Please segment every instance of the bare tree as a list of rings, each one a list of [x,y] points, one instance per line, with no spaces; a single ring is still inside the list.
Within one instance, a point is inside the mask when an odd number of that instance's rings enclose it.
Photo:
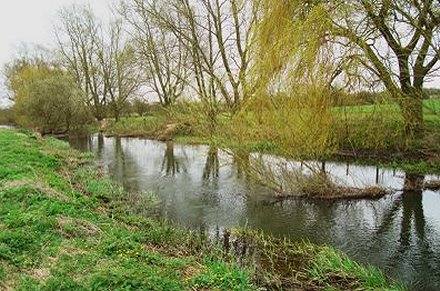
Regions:
[[[104,84],[107,89],[110,101],[108,105],[116,121],[119,121],[121,114],[129,99],[136,92],[140,85],[140,71],[137,64],[134,45],[124,38],[122,23],[120,20],[116,20],[110,24],[108,34],[109,43],[104,43],[101,47],[104,49],[98,53],[100,58]]]
[[[198,14],[196,9],[190,4],[189,0],[178,0],[172,4],[175,10],[175,14],[179,15],[180,22],[173,22],[173,18],[169,18],[163,22],[182,42],[189,52],[190,58],[190,68],[195,81],[196,86],[193,86],[197,93],[204,107],[204,112],[209,124],[209,131],[211,135],[214,133],[217,123],[218,101],[217,92],[225,89],[219,78],[215,73],[215,66],[218,61],[219,57],[215,50],[214,41],[212,33],[213,25],[212,18],[205,10],[205,14]],[[162,21],[166,18],[162,17]],[[202,25],[197,21],[201,21]]]
[[[247,85],[246,80],[251,58],[250,50],[253,28],[257,21],[257,1],[220,0],[173,0],[166,2],[136,0],[136,9],[144,14],[143,21],[148,26],[151,35],[151,24],[155,23],[161,30],[165,30],[173,35],[177,42],[175,46],[189,58],[186,64],[191,73],[191,79],[186,84],[197,93],[200,100],[211,103],[217,103],[221,98],[231,110],[237,109],[241,101],[245,98]],[[144,37],[144,42],[148,38]]]
[[[61,54],[66,67],[72,74],[75,77],[76,81],[85,93],[86,98],[85,102],[91,110],[95,118],[100,121],[105,117],[108,89],[105,85],[103,78],[98,52],[102,51],[102,29],[101,24],[88,6],[78,6],[74,5],[70,7],[62,9],[59,14],[60,24],[55,30],[59,50]]]
[[[185,85],[188,81],[188,70],[186,65],[188,56],[187,51],[182,47],[182,43],[176,36],[166,29],[151,17],[151,9],[148,8],[155,2],[149,3],[142,0],[134,0],[132,1],[122,2],[119,8],[120,13],[131,26],[132,37],[137,49],[138,59],[143,72],[143,82],[157,97],[162,105],[167,106],[171,105],[182,95]]]
[[[335,36],[342,39],[346,44],[353,45],[358,56],[361,52],[361,57],[355,57],[372,75],[377,77],[394,98],[400,107],[405,121],[407,133],[412,135],[423,133],[423,85],[426,78],[434,70],[440,55],[440,36],[439,31],[440,25],[439,2],[431,0],[400,1],[392,0],[372,1],[360,0],[351,2],[343,8],[347,13],[341,17],[334,17],[333,22]],[[352,54],[348,57],[352,58],[356,55]]]
[[[73,6],[61,10],[60,15],[61,25],[56,31],[59,49],[67,69],[76,77],[77,82],[85,93],[86,97],[86,103],[92,111],[98,122],[105,118],[109,108],[115,120],[119,121],[121,113],[128,100],[139,87],[140,75],[135,54],[134,44],[130,43],[124,32],[122,21],[117,19],[110,22],[107,27],[103,27],[101,21],[95,17],[89,6]]]
[[[218,86],[223,86],[222,91],[224,97],[229,107],[233,110],[238,108],[242,99],[246,98],[247,82],[247,78],[250,61],[250,52],[253,28],[256,23],[258,14],[259,1],[217,0],[213,1],[202,1],[209,15],[209,19],[212,20],[213,28],[209,30],[215,39],[221,61],[221,66],[229,82],[224,86],[220,81]],[[227,87],[231,87],[232,92],[228,92]]]

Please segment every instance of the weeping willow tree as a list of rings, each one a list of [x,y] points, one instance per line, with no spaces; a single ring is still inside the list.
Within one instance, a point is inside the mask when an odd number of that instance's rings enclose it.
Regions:
[[[322,35],[332,26],[326,14],[326,10],[320,5],[301,5],[303,1],[263,1],[261,8],[262,20],[256,28],[256,36],[253,51],[255,57],[253,66],[249,92],[253,92],[252,96],[237,116],[234,125],[237,133],[237,139],[250,139],[268,142],[275,145],[282,154],[297,157],[305,156],[318,158],[332,151],[332,140],[330,132],[331,120],[329,80],[334,69],[332,62],[333,56],[332,48],[325,37],[310,37]]]
[[[278,75],[286,74],[284,69],[289,68],[288,74],[295,83],[306,78],[313,82],[323,81],[329,85],[350,86],[357,85],[357,89],[374,87],[386,90],[399,108],[404,124],[406,137],[421,136],[424,130],[423,111],[423,86],[426,80],[436,72],[440,55],[440,2],[431,0],[398,1],[394,0],[358,0],[348,1],[334,0],[330,1],[316,0],[266,0],[261,11],[264,19],[260,26],[257,41],[259,60],[256,65],[261,85],[266,86]],[[317,65],[321,62],[328,62],[327,64]]]
[[[249,91],[254,93],[234,120],[239,145],[250,139],[266,142],[274,146],[283,155],[301,160],[310,159],[321,160],[338,149],[334,128],[337,121],[332,104],[332,95],[336,85],[346,88],[362,88],[374,73],[370,71],[371,63],[368,59],[368,54],[362,54],[363,50],[352,43],[346,44],[347,39],[338,34],[337,23],[343,23],[343,18],[355,12],[351,6],[341,1],[306,1],[264,0],[260,11],[262,19],[258,26],[253,50],[254,58],[251,87]],[[338,195],[338,192],[351,193],[357,192],[342,185],[324,169],[312,163],[303,162],[299,165],[293,162],[254,155],[249,168],[250,175],[286,195],[298,194],[303,195],[310,195],[320,188],[319,195]]]
[[[302,174],[293,161],[262,155],[265,150],[274,151],[282,155],[299,160],[306,158],[320,159],[334,150],[330,128],[332,120],[330,101],[329,76],[333,70],[332,64],[333,52],[325,38],[309,37],[313,35],[322,35],[332,24],[327,21],[326,12],[320,5],[310,6],[302,6],[299,1],[274,1],[262,0],[260,8],[261,21],[256,25],[252,50],[253,60],[247,91],[252,95],[243,105],[240,111],[234,116],[233,129],[237,143],[236,153],[246,144],[253,140],[250,150],[261,153],[248,155],[244,161],[246,174],[283,195],[300,194],[295,183]],[[313,174],[320,171],[306,164]],[[241,159],[238,154],[234,159]]]

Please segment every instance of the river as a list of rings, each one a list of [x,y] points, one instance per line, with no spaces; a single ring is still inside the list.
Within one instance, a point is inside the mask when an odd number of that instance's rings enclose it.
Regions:
[[[440,192],[425,190],[407,191],[399,190],[378,200],[336,201],[315,201],[304,199],[293,199],[283,200],[275,199],[272,191],[259,185],[245,175],[233,160],[223,153],[204,145],[182,145],[135,138],[107,138],[100,135],[69,139],[72,146],[83,151],[94,152],[99,165],[114,179],[130,191],[154,191],[161,201],[159,209],[162,215],[186,227],[211,231],[239,226],[262,230],[277,236],[285,236],[294,241],[306,241],[333,246],[361,263],[374,265],[382,269],[391,277],[402,281],[412,290],[440,290]],[[326,171],[348,185],[361,186],[378,184],[392,189],[402,189],[409,176],[400,171],[342,163],[325,163]],[[440,179],[440,176],[426,176],[425,180]]]

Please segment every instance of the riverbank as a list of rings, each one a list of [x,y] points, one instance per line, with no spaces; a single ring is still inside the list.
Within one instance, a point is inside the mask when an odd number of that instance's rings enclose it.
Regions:
[[[333,112],[333,124],[331,128],[331,134],[333,141],[329,149],[323,153],[319,153],[319,159],[330,161],[356,161],[356,163],[375,164],[384,167],[402,170],[406,172],[423,175],[440,173],[440,99],[424,100],[425,135],[420,139],[409,139],[405,137],[402,129],[403,125],[399,110],[395,105],[373,105],[342,107],[334,107]],[[208,132],[202,118],[197,119],[197,114],[191,111],[182,114],[186,110],[178,108],[170,111],[157,110],[144,117],[124,117],[117,123],[111,120],[105,121],[100,129],[106,136],[141,137],[164,141],[173,140],[178,143],[191,144],[213,144],[221,147],[244,152],[257,152],[276,155],[300,160],[317,159],[307,154],[298,153],[293,149],[280,146],[275,141],[262,137],[256,133],[259,128],[246,128],[247,134],[241,134],[232,117],[226,114],[218,116],[216,130],[213,135]]]
[[[250,232],[235,231],[224,235],[224,239],[215,243],[207,239],[204,235],[180,229],[155,217],[154,205],[157,201],[154,195],[126,193],[97,170],[90,166],[92,159],[91,154],[82,154],[73,150],[65,143],[51,138],[42,139],[29,132],[6,129],[0,129],[0,265],[0,289],[11,290],[217,290],[295,289],[320,290],[327,288],[346,290],[364,289],[403,290],[402,286],[390,282],[376,269],[362,267],[329,247],[320,247],[309,244],[295,244]],[[248,247],[234,248],[230,245],[244,246],[245,241]],[[254,246],[252,252],[242,250],[251,249],[250,245]]]

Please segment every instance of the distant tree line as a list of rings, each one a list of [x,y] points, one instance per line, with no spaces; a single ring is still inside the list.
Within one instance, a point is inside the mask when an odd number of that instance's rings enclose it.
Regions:
[[[69,119],[70,114],[62,114],[55,105],[71,101],[64,100],[74,93],[80,99],[90,115],[99,122],[109,116],[118,121],[131,100],[141,114],[145,111],[140,96],[147,96],[158,101],[164,106],[169,107],[184,96],[189,100],[198,100],[203,104],[205,117],[215,126],[219,103],[225,104],[228,110],[235,112],[250,94],[247,86],[251,64],[251,45],[253,37],[253,30],[258,18],[258,1],[220,0],[192,0],[148,1],[123,1],[114,7],[117,12],[107,24],[97,18],[89,6],[75,5],[61,9],[55,30],[56,50],[51,53],[50,62],[41,58],[37,60],[16,60],[10,63],[5,70],[8,81],[8,87],[21,121],[26,124],[23,114],[27,111],[28,119],[37,123],[44,122],[49,131],[53,131],[53,124],[62,122],[57,116],[42,118],[50,110],[55,110],[65,117],[62,128],[69,129],[72,123]],[[34,106],[33,102],[40,103],[44,98],[48,101],[47,107]],[[42,89],[57,83],[72,86],[69,90],[60,86]],[[33,85],[39,77],[44,84]],[[41,112],[38,117],[30,108]],[[75,99],[70,103],[78,104]]]

